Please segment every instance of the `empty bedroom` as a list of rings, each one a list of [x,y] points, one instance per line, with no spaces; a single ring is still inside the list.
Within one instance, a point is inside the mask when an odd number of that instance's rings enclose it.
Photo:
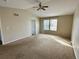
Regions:
[[[0,0],[0,59],[79,59],[79,1],[77,0]]]

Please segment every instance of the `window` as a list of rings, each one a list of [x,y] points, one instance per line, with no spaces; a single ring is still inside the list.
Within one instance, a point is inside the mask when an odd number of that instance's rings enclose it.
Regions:
[[[57,19],[52,19],[54,20],[50,20],[50,30],[55,31],[57,31]]]
[[[44,20],[43,24],[44,22],[44,30],[46,30],[57,31],[57,19],[51,19],[49,20]]]
[[[49,30],[49,20],[44,20],[44,30]]]

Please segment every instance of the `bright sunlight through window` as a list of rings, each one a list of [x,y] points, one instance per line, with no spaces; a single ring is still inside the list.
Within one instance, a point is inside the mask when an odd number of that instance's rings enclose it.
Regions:
[[[43,22],[44,26],[44,30],[46,30],[57,31],[57,19],[52,19],[48,20],[44,20]]]

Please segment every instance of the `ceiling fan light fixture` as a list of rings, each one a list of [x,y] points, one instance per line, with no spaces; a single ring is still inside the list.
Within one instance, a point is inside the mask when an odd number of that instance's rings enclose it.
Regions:
[[[45,11],[47,7],[48,9],[48,6],[43,6],[41,2],[40,1],[38,7],[36,7],[38,12],[40,10],[41,10]],[[35,7],[34,6],[34,8],[35,8]]]

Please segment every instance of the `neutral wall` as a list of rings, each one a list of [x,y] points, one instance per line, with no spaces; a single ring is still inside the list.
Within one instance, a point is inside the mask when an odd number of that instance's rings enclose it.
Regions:
[[[55,32],[55,31],[45,31],[45,30],[43,30],[43,19],[42,18],[40,18],[40,33],[53,34],[53,35],[58,35],[63,37],[68,38],[70,39],[71,38],[71,32],[72,32],[73,15],[64,15],[64,16],[58,16],[58,17],[54,17],[54,18],[57,18],[58,21],[58,24],[57,24],[57,31]],[[49,18],[50,19],[50,17]],[[52,18],[53,18],[53,17]]]
[[[74,15],[74,20],[72,33],[72,42],[75,54],[76,58],[77,59],[79,59],[79,5],[78,8],[77,7]]]
[[[31,13],[27,10],[14,9],[10,8],[6,8],[0,7],[0,12],[1,20],[2,34],[2,38],[3,44],[6,44],[17,40],[20,39],[33,35],[32,34],[31,31],[32,33],[31,28],[32,30],[31,23],[32,13]],[[14,12],[15,13],[19,14],[19,16],[14,16]]]

